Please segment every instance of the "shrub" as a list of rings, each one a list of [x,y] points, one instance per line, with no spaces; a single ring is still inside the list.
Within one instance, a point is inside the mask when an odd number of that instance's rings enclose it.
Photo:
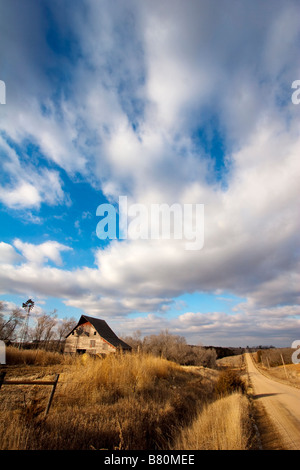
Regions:
[[[223,396],[228,395],[234,392],[238,392],[245,393],[246,389],[245,384],[241,378],[238,372],[231,369],[221,372],[215,386],[215,391],[218,396]]]
[[[257,363],[261,363],[262,361],[262,351],[260,350],[259,349],[256,353],[256,359]]]

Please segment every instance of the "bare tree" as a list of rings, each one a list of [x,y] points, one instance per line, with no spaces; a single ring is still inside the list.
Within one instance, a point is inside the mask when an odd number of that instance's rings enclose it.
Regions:
[[[141,351],[143,346],[143,342],[141,338],[141,332],[140,330],[136,330],[133,334],[132,336],[126,336],[122,337],[121,335],[121,339],[127,344],[131,346],[133,351]]]
[[[4,341],[12,341],[16,340],[18,328],[21,324],[24,318],[24,316],[20,308],[15,308],[7,314],[3,313],[4,309],[4,303],[0,301],[0,339]]]
[[[49,314],[44,313],[36,318],[36,324],[35,328],[31,329],[30,335],[32,340],[36,345],[37,347],[41,346],[46,349],[49,348],[50,342],[55,337],[55,333],[54,329],[57,321],[56,310],[55,310]]]
[[[148,352],[157,356],[164,357],[165,359],[173,361],[183,365],[202,365],[206,367],[214,368],[216,363],[216,352],[212,347],[210,349],[198,346],[187,345],[186,340],[183,336],[170,334],[167,330],[161,332],[157,335],[151,335],[145,337],[142,343],[142,351]]]
[[[216,350],[212,348],[208,348],[197,346],[194,349],[195,357],[195,365],[201,365],[205,367],[214,368],[216,367],[216,363],[217,355]]]

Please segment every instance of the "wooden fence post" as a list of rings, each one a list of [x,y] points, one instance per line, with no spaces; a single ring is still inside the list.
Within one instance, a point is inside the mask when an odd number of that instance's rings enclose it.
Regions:
[[[46,416],[48,414],[53,398],[57,384],[59,378],[59,374],[56,374],[52,389],[51,393],[50,394],[49,399],[46,410],[44,415]]]
[[[287,379],[289,379],[289,378],[286,368],[284,360],[282,354],[280,354],[281,356],[282,361],[286,376]]]
[[[0,390],[2,385],[3,383],[5,378],[6,372],[1,372],[0,375]]]

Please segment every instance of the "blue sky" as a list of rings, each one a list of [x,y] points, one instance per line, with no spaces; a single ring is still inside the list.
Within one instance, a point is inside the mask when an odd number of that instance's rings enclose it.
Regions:
[[[73,316],[77,319],[83,313],[104,318],[120,334],[130,334],[139,329],[142,335],[157,333],[162,329],[185,336],[188,342],[195,344],[244,346],[258,344],[290,345],[299,335],[299,193],[300,107],[291,102],[292,82],[300,78],[299,60],[300,33],[297,0],[229,2],[229,6],[215,0],[115,1],[93,0],[73,1],[71,11],[66,1],[11,0],[0,5],[0,79],[6,84],[6,104],[0,104],[0,299],[10,304],[20,305],[31,296],[37,304],[36,314],[55,309],[60,317]],[[183,240],[101,240],[96,236],[97,206],[109,202],[118,208],[118,197],[126,195],[130,204],[204,204],[205,245],[198,251],[186,251]]]

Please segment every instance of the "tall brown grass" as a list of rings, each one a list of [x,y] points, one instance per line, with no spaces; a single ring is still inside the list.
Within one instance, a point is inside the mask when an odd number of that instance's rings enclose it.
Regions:
[[[87,355],[75,358],[75,366],[74,370],[66,372],[62,377],[63,385],[60,392],[67,398],[67,403],[86,404],[92,405],[98,403],[99,399],[112,403],[121,398],[129,397],[133,395],[146,393],[157,394],[166,382],[174,380],[176,375],[180,372],[180,366],[167,360],[156,357],[146,354],[108,354],[104,359],[94,358]]]
[[[247,450],[252,430],[249,418],[249,405],[247,397],[237,392],[231,395],[221,398],[206,407],[197,417],[192,425],[183,430],[174,443],[173,449],[182,450]]]
[[[52,352],[40,349],[19,349],[16,347],[8,346],[6,349],[6,361],[7,365],[37,365],[44,366],[58,364],[68,364],[72,363],[72,359],[68,356],[61,354],[57,352]]]
[[[240,371],[235,370],[231,369],[227,369],[222,371],[221,371],[215,385],[215,392],[218,396],[222,397],[237,391],[244,393],[246,392],[246,385],[244,381],[241,376]]]
[[[221,372],[204,368],[182,367],[175,363],[146,353],[111,354],[103,358],[96,358],[86,355],[74,357],[38,350],[18,350],[8,347],[7,362],[15,367],[6,367],[8,378],[23,375],[42,378],[52,373],[61,373],[49,416],[43,415],[49,392],[46,387],[30,386],[3,386],[0,393],[0,449],[48,450],[118,449],[139,450],[172,449],[193,450],[198,449],[241,450],[247,448],[251,430],[247,397],[239,392],[245,390],[237,372],[229,369]]]
[[[52,361],[56,359],[55,372],[60,372],[60,378],[49,415],[45,418],[42,412],[46,400],[44,387],[30,387],[18,389],[12,386],[3,386],[0,395],[0,449],[51,449],[67,449],[71,450],[90,449],[161,449],[168,448],[175,438],[180,428],[189,424],[195,417],[197,412],[210,398],[213,392],[213,380],[204,380],[205,370],[202,374],[186,371],[175,363],[147,354],[112,354],[101,360],[85,356],[72,359],[50,355]],[[44,369],[43,365],[39,368],[26,365],[26,373],[38,373],[40,377],[51,374],[51,366]],[[40,357],[36,355],[35,360],[42,364],[49,364],[45,355]],[[19,352],[14,358],[22,365],[21,369],[24,374],[24,367],[20,357],[23,353]],[[17,374],[14,367],[10,372],[8,366],[7,374]],[[24,360],[30,360],[28,352],[24,352]]]

